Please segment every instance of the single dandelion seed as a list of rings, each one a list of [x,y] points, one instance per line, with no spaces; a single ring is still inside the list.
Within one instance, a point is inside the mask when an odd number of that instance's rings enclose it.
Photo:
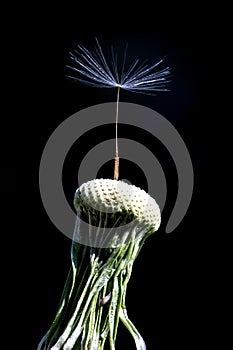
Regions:
[[[95,38],[96,42],[96,47],[92,52],[83,46],[81,45],[77,45],[77,49],[70,53],[70,57],[73,61],[73,65],[67,65],[67,68],[71,70],[73,74],[68,74],[67,76],[82,83],[93,87],[110,88],[117,88],[116,111],[116,115],[115,122],[116,126],[115,137],[116,142],[115,151],[114,180],[118,180],[119,176],[119,160],[118,137],[119,104],[119,97],[121,89],[133,92],[155,95],[157,91],[168,91],[167,84],[169,83],[170,71],[169,67],[159,69],[164,60],[163,58],[150,65],[145,63],[140,63],[140,59],[135,59],[126,69],[126,57],[128,45],[127,44],[124,51],[121,71],[119,75],[119,71],[117,55],[114,51],[113,47],[111,47],[111,65],[107,62],[101,46],[97,38]]]

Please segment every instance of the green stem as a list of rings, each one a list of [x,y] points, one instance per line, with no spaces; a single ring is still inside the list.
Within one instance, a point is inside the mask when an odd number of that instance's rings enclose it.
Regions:
[[[138,350],[144,350],[142,338],[127,316],[125,299],[127,287],[132,271],[133,264],[142,245],[143,240],[138,236],[137,237],[135,227],[129,233],[131,238],[126,244],[116,248],[94,248],[82,247],[77,243],[73,243],[72,248],[72,269],[69,273],[60,304],[60,309],[49,331],[41,342],[37,350],[103,350],[108,336],[111,350],[115,350],[119,321],[120,319],[132,335]],[[106,300],[102,304],[100,300]],[[81,259],[79,264],[78,262],[79,257]],[[110,296],[109,300],[105,297]]]

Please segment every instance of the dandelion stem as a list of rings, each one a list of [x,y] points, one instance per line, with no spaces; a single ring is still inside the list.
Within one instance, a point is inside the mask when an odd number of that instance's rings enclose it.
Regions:
[[[114,180],[118,180],[119,176],[119,160],[118,143],[118,128],[119,110],[119,102],[120,86],[118,86],[117,91],[116,111],[116,128],[115,139],[116,143],[115,158],[114,175]]]

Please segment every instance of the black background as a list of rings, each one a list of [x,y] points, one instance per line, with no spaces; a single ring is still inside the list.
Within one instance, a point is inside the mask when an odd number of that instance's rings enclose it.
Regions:
[[[56,229],[47,216],[40,198],[38,175],[41,154],[49,137],[59,124],[74,113],[95,104],[115,101],[116,95],[115,91],[82,86],[65,77],[65,65],[68,59],[68,53],[78,42],[91,49],[96,35],[105,51],[112,44],[120,45],[129,44],[129,56],[154,61],[166,55],[166,64],[170,66],[173,74],[169,92],[159,93],[156,97],[122,92],[120,101],[137,103],[156,110],[171,122],[185,141],[193,163],[195,180],[193,198],[187,213],[180,225],[170,234],[165,234],[164,230],[175,201],[177,190],[177,177],[173,161],[162,145],[150,135],[120,124],[119,137],[129,136],[150,149],[160,161],[166,175],[168,186],[168,196],[160,230],[148,239],[135,264],[128,288],[128,314],[146,341],[148,350],[165,349],[171,346],[186,349],[206,342],[210,332],[208,328],[213,311],[209,285],[215,269],[212,260],[213,221],[209,205],[212,183],[210,175],[211,131],[215,121],[211,104],[211,55],[213,51],[213,30],[210,13],[202,8],[167,7],[151,9],[150,5],[140,4],[140,8],[132,8],[128,11],[118,3],[102,9],[100,7],[64,5],[58,15],[57,9],[32,9],[24,28],[21,18],[13,33],[14,44],[5,56],[12,74],[8,87],[11,96],[4,119],[2,141],[3,157],[1,194],[4,199],[4,218],[6,222],[10,248],[8,268],[4,269],[11,299],[12,314],[17,315],[12,326],[15,330],[23,328],[16,342],[20,348],[36,349],[38,342],[50,325],[54,317],[70,263],[70,240]],[[77,164],[89,149],[100,142],[114,136],[114,124],[112,128],[100,127],[86,135],[71,150],[64,165],[63,180],[65,193],[71,206],[74,193],[77,187]],[[129,162],[122,162],[120,178],[127,178],[133,183],[147,189],[146,174]],[[117,348],[127,350],[135,349],[134,344],[124,329],[120,327]],[[104,165],[99,172],[99,177],[112,177],[113,163]],[[17,31],[23,28],[22,34]]]

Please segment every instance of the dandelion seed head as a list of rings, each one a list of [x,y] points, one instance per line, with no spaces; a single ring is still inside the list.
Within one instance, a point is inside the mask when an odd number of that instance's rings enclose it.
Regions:
[[[161,222],[161,216],[159,207],[155,200],[150,195],[140,188],[133,185],[130,185],[120,180],[119,181],[108,179],[94,179],[82,184],[77,190],[75,194],[74,203],[76,210],[79,206],[92,211],[98,218],[99,212],[113,214],[119,213],[123,214],[125,211],[130,214],[131,213],[138,222],[147,224],[153,231],[158,230]],[[124,220],[124,216],[122,216],[122,220]]]

